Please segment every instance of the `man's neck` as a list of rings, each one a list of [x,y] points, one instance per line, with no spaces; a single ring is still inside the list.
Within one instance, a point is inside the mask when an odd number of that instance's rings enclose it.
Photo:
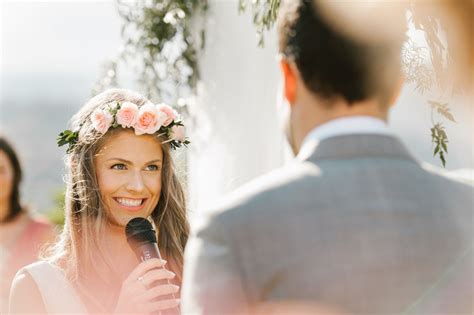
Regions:
[[[294,120],[292,125],[294,141],[298,152],[299,151],[306,136],[314,129],[335,119],[362,116],[366,116],[376,118],[385,121],[387,121],[388,112],[382,110],[380,104],[374,100],[367,100],[349,105],[343,101],[335,101],[330,104],[315,104],[314,101],[300,104],[299,109],[294,112]]]

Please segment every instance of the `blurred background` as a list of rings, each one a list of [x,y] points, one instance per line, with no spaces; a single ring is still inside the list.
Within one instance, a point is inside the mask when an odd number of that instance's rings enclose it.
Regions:
[[[277,41],[274,24],[265,22],[260,24],[262,11],[272,17],[276,8],[271,6],[277,1],[263,1],[262,8],[251,1],[225,0],[195,1],[186,0],[125,2],[117,1],[0,1],[0,129],[15,145],[21,157],[26,175],[22,190],[24,198],[38,212],[54,217],[61,206],[64,149],[56,146],[57,133],[67,128],[67,121],[93,94],[112,85],[137,90],[150,96],[154,102],[167,101],[187,117],[188,135],[192,143],[189,149],[180,153],[179,164],[187,184],[191,211],[196,213],[211,206],[218,198],[254,178],[286,163],[291,157],[278,124],[277,107],[282,104],[277,58]],[[419,88],[420,81],[413,78],[405,84],[402,94],[392,112],[390,126],[420,161],[442,167],[439,152],[434,156],[436,144],[433,140],[431,128],[440,122],[448,137],[445,169],[472,181],[474,167],[472,93],[453,93],[430,81],[427,87]],[[419,69],[433,79],[437,70],[431,68],[431,54],[425,32],[419,30],[413,20],[409,30],[410,45],[417,46],[404,57],[417,59]],[[408,54],[418,51],[416,58]],[[440,39],[446,37],[440,29]],[[154,24],[154,33],[149,31]]]

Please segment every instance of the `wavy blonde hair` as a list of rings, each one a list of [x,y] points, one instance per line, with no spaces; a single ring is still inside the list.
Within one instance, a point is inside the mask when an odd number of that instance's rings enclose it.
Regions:
[[[92,98],[74,115],[70,123],[72,130],[79,130],[79,139],[73,150],[66,156],[67,175],[66,180],[67,185],[65,205],[65,223],[63,231],[58,242],[46,256],[49,261],[62,267],[70,279],[77,280],[79,276],[94,277],[108,283],[112,283],[111,278],[107,279],[98,272],[101,267],[116,272],[113,262],[107,254],[108,250],[102,246],[99,240],[104,231],[107,217],[100,194],[94,164],[94,158],[101,148],[104,140],[120,130],[120,128],[110,130],[103,136],[94,129],[90,120],[91,113],[97,108],[104,108],[109,102],[131,102],[141,107],[150,101],[135,92],[121,89],[110,89]],[[184,248],[189,234],[189,227],[186,217],[186,207],[184,190],[176,175],[169,144],[165,142],[162,146],[163,154],[162,181],[162,188],[159,201],[151,216],[154,223],[157,228],[158,244],[163,256],[172,262],[171,268],[181,280]],[[162,143],[165,139],[157,138]]]

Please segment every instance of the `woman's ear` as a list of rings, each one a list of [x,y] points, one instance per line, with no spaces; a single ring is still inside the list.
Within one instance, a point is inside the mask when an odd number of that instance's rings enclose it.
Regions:
[[[296,99],[297,81],[297,75],[295,67],[289,61],[285,59],[281,59],[280,66],[284,81],[284,95],[286,99],[290,105],[294,104]]]

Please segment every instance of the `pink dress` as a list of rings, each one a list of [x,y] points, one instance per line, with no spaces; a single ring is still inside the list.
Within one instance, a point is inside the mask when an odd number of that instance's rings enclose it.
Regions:
[[[51,224],[37,219],[32,219],[27,224],[19,236],[17,241],[10,247],[1,249],[2,253],[0,253],[3,257],[2,262],[2,266],[0,266],[0,312],[3,314],[7,312],[8,308],[8,302],[10,287],[13,279],[17,271],[24,266],[30,264],[38,259],[38,255],[50,235],[53,228]]]

